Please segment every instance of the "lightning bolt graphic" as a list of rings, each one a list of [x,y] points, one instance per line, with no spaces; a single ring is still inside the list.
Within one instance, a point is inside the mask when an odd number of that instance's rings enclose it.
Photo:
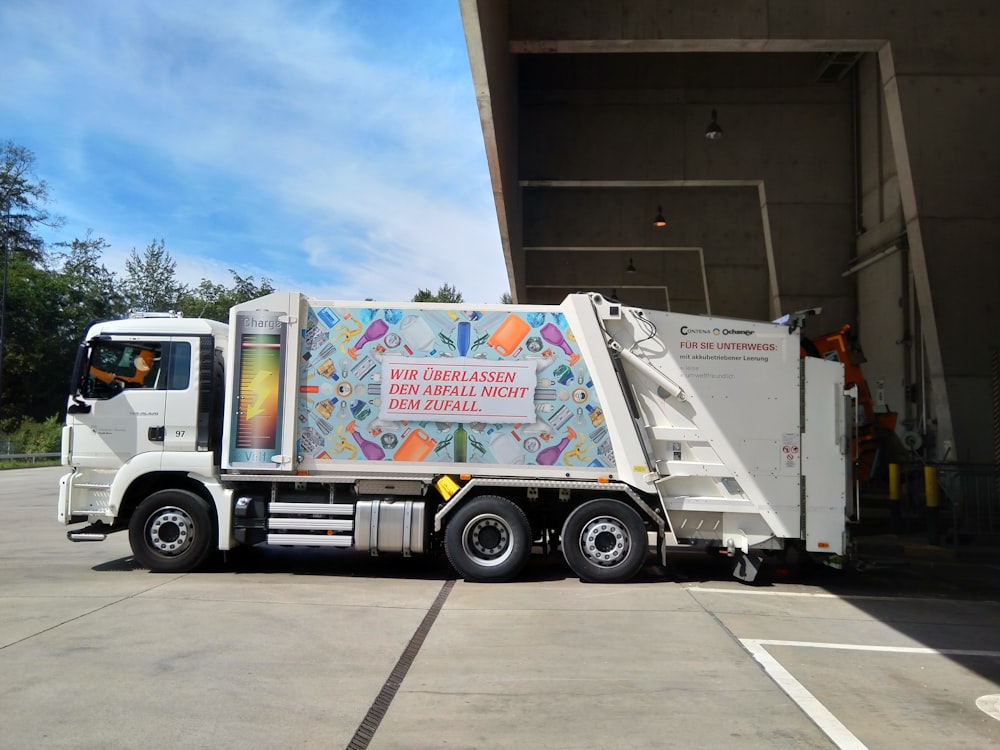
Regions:
[[[246,419],[249,420],[265,412],[265,405],[273,394],[274,388],[274,383],[270,380],[271,372],[267,371],[259,371],[254,378],[247,389],[250,394],[255,397],[255,401],[247,406]]]

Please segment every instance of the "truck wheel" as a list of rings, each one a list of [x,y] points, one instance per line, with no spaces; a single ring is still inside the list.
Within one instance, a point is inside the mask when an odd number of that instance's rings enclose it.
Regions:
[[[567,565],[583,580],[597,583],[624,582],[635,576],[646,562],[649,550],[647,531],[639,514],[631,507],[617,500],[599,499],[589,501],[572,511],[565,521],[562,531],[562,549]]]
[[[133,514],[129,526],[129,539],[134,556],[140,564],[155,572],[189,572],[198,568],[207,558],[212,548],[213,530],[208,505],[202,498],[191,492],[183,490],[162,490],[151,495],[141,502]]]
[[[527,562],[531,551],[531,532],[529,523],[524,513],[517,505],[503,497],[489,495],[473,499],[455,511],[447,526],[445,534],[445,551],[451,565],[465,580],[475,582],[501,582],[511,580],[521,571]]]

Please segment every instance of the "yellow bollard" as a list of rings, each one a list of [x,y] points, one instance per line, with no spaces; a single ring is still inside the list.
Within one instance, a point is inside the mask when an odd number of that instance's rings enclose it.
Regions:
[[[939,504],[937,478],[937,472],[936,467],[930,466],[924,466],[925,493],[926,505],[927,508],[937,508]]]
[[[927,520],[928,543],[934,545],[939,544],[939,502],[936,466],[924,466],[926,516]]]

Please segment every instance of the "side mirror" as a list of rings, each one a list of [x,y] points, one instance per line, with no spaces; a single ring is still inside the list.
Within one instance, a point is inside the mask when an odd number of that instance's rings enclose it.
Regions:
[[[68,414],[86,414],[91,412],[92,406],[74,397],[74,403],[69,406],[67,410]]]

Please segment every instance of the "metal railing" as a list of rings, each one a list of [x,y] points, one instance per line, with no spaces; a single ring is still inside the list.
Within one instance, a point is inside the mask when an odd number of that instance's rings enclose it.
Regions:
[[[12,453],[0,454],[0,463],[18,461],[27,461],[33,464],[40,460],[49,461],[47,460],[58,459],[62,456],[58,451],[53,453],[30,453],[18,454]]]
[[[892,472],[890,468],[890,486],[888,490],[890,516],[896,531],[912,531],[918,528],[926,529],[931,544],[1000,546],[1000,465],[914,462],[900,466],[895,499],[892,487]]]
[[[942,512],[950,523],[956,543],[969,542],[1000,545],[1000,465],[965,465],[944,463],[932,465],[936,472]]]

